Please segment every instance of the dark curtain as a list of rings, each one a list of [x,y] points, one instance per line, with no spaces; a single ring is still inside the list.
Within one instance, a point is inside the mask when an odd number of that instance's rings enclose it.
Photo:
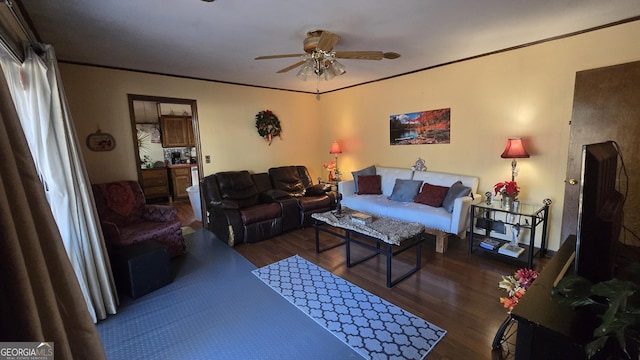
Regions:
[[[0,261],[0,341],[23,341],[54,342],[55,359],[107,359],[96,328],[89,314],[76,277],[69,260],[39,179],[4,76],[0,70],[0,253],[3,257]]]

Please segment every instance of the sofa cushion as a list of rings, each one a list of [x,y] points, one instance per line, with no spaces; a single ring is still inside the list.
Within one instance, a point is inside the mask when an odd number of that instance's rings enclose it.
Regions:
[[[428,184],[430,183],[425,183],[422,185],[422,189],[415,198],[414,202],[423,204],[428,205],[434,207],[441,207],[444,199],[450,187]]]
[[[421,184],[422,186],[422,181],[416,180],[396,179],[394,187],[392,193],[388,198],[394,201],[408,202],[412,202],[420,190]]]
[[[300,176],[298,168],[295,166],[283,166],[285,167],[270,168],[268,171],[274,188],[286,191],[293,196],[304,196],[305,192],[305,187]]]
[[[452,183],[457,181],[461,181],[463,185],[470,187],[472,193],[476,193],[478,188],[478,178],[476,177],[457,174],[446,173],[430,171],[414,171],[412,179],[415,180],[421,180],[425,183],[429,183],[435,185],[450,187]]]
[[[378,166],[376,169],[376,175],[381,175],[381,190],[384,195],[389,196],[392,194],[396,179],[419,180],[423,179],[413,179],[413,170],[409,169],[384,167]]]
[[[260,193],[260,198],[261,202],[266,203],[273,202],[279,200],[290,198],[292,198],[290,194],[282,190],[276,189],[271,189]]]
[[[443,201],[442,205],[449,213],[453,213],[454,202],[457,198],[465,196],[469,196],[471,193],[471,188],[463,185],[461,181],[457,181],[450,187]]]
[[[376,175],[376,167],[373,165],[366,168],[362,169],[361,170],[352,172],[353,177],[355,186],[355,192],[358,193],[358,176]]]
[[[220,172],[215,174],[218,185],[220,195],[222,200],[231,200],[237,204],[237,206],[241,208],[255,205],[259,203],[259,194],[257,188],[254,183],[250,173],[247,171],[229,171],[227,172]]]
[[[249,207],[244,208],[239,210],[242,218],[243,223],[245,227],[248,225],[263,221],[279,218],[281,215],[281,206],[277,203],[270,203],[266,204],[261,204]]]
[[[358,178],[358,190],[357,195],[369,194],[382,194],[381,187],[381,175],[360,175]]]

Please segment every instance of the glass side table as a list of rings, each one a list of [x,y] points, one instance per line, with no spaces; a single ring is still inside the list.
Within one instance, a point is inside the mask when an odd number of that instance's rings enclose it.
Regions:
[[[541,257],[545,255],[547,250],[547,245],[546,241],[547,233],[547,223],[549,212],[549,207],[551,200],[545,199],[542,204],[520,202],[518,206],[504,207],[500,201],[493,201],[490,205],[485,202],[471,205],[470,213],[471,215],[468,253],[472,254],[474,249],[478,249],[511,259],[527,259],[527,267],[532,268],[534,256],[539,253]],[[524,252],[517,256],[501,254],[499,248],[511,241],[496,239],[490,235],[495,223],[501,226],[507,225],[529,230],[529,236],[524,239],[528,241],[518,243],[518,246],[524,248]],[[479,241],[478,236],[474,236],[474,230],[479,222],[483,224],[486,234]],[[498,244],[492,249],[486,249],[479,244],[487,239],[493,240],[493,244]],[[541,227],[542,235],[539,249],[535,245],[536,231]],[[500,220],[496,220],[499,216]]]

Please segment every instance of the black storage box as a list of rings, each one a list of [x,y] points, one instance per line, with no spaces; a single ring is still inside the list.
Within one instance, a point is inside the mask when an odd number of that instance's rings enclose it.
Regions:
[[[115,247],[110,250],[112,268],[116,284],[119,290],[124,292],[134,299],[149,293],[172,282],[170,266],[170,259],[168,248],[152,241],[145,241],[138,243],[121,247]]]

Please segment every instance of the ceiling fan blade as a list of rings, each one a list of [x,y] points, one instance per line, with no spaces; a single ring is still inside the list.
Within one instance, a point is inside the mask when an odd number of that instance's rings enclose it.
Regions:
[[[383,55],[384,58],[389,59],[395,59],[400,57],[401,55],[399,53],[391,52],[385,52]]]
[[[325,30],[324,30],[321,35],[316,48],[319,50],[327,51],[331,51],[335,45],[340,39],[340,36]]]
[[[371,60],[382,60],[384,54],[380,51],[336,51],[335,54],[336,58],[352,59]]]
[[[295,57],[299,57],[307,55],[305,54],[281,54],[279,55],[275,55],[259,56],[255,58],[255,60],[272,59],[282,58]]]
[[[297,62],[294,64],[284,68],[276,72],[278,73],[282,73],[287,72],[297,67],[298,67],[306,62],[306,60],[302,60],[298,62]]]

